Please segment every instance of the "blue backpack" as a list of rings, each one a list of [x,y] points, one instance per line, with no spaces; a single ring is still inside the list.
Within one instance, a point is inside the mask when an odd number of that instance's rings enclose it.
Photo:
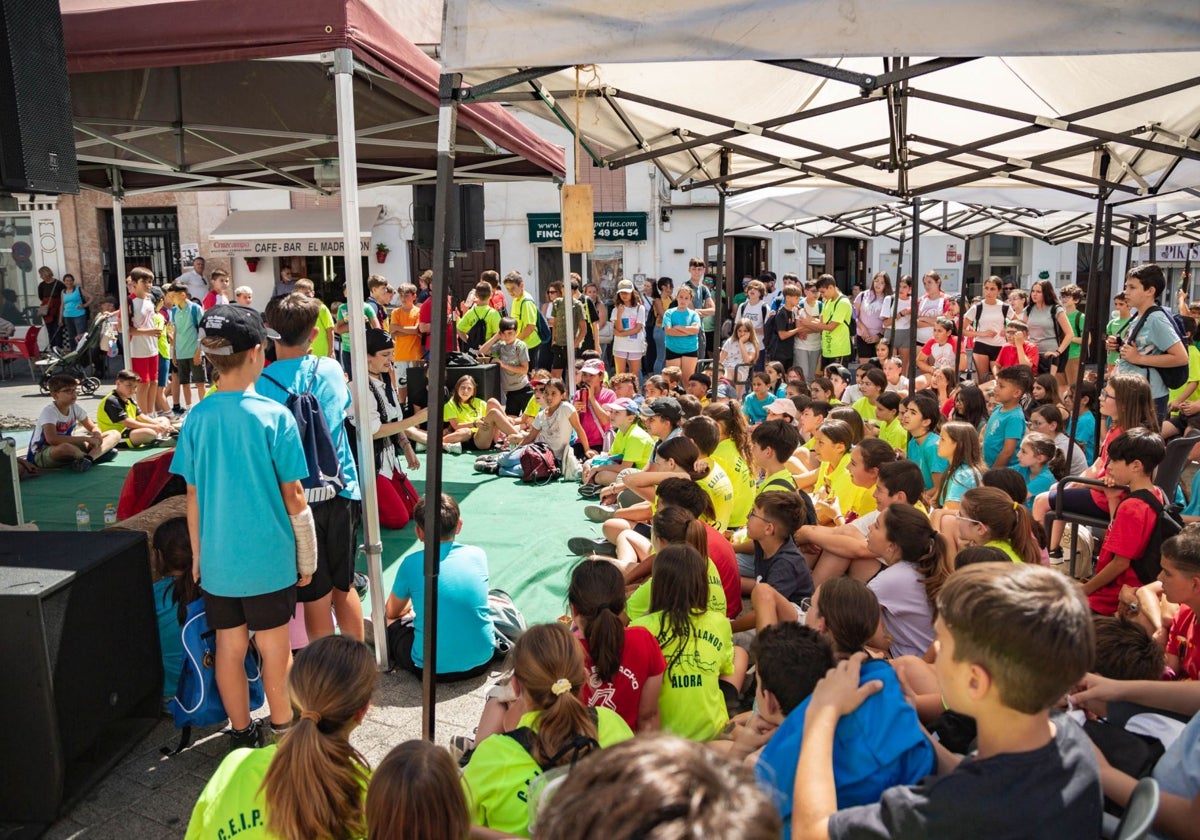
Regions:
[[[536,317],[535,323],[536,323],[535,331],[542,344],[547,344],[551,341],[552,335],[551,328],[543,313],[532,298],[527,298],[528,303],[534,306]],[[521,307],[525,307],[524,302]]]
[[[336,448],[319,400],[312,391],[320,363],[320,359],[314,359],[308,383],[304,391],[295,393],[264,371],[261,376],[288,394],[285,406],[292,414],[297,424],[308,468],[308,476],[301,481],[307,501],[311,505],[332,499],[345,488],[346,482]]]
[[[181,739],[175,753],[187,747],[191,739],[191,728],[215,726],[228,718],[217,688],[215,673],[216,633],[208,623],[203,598],[198,598],[188,605],[182,630],[183,662],[176,693],[167,703],[176,726],[182,730]],[[245,669],[249,687],[250,709],[259,708],[264,702],[261,657],[252,642],[246,654]]]

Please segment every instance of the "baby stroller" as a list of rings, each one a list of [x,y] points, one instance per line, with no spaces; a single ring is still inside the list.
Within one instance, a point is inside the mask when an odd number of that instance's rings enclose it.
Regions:
[[[46,357],[37,360],[35,364],[43,370],[39,383],[40,390],[43,395],[49,395],[49,379],[55,375],[63,374],[75,377],[80,383],[79,388],[82,395],[91,395],[101,386],[101,380],[95,376],[90,376],[84,367],[91,364],[90,357],[105,335],[105,328],[109,315],[101,313],[94,317],[88,330],[80,338],[75,349],[66,352],[60,348],[52,348]]]

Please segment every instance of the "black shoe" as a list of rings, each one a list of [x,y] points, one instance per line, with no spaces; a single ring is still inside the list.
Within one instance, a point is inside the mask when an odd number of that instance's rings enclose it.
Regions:
[[[263,727],[263,721],[254,719],[246,730],[230,730],[230,751],[242,748],[259,748],[265,745]]]
[[[616,556],[615,546],[603,538],[597,539],[582,537],[575,537],[568,540],[568,550],[574,555],[583,557],[598,555],[612,557]]]
[[[1052,560],[1061,560],[1064,558],[1064,554],[1063,550],[1060,546],[1048,552],[1048,557]]]
[[[71,466],[74,471],[82,473],[88,471],[94,464],[94,460],[89,456],[83,456],[85,457],[73,461]]]

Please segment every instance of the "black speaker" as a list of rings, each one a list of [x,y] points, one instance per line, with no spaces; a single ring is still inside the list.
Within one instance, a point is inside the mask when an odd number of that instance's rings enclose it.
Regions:
[[[482,185],[466,184],[453,185],[455,210],[450,219],[450,250],[455,253],[483,251],[485,246],[484,213],[484,194]],[[436,187],[432,185],[419,185],[414,187],[413,219],[415,245],[421,249],[432,249],[434,245],[434,230],[436,210]]]
[[[0,548],[0,752],[0,823],[49,823],[96,782],[157,723],[162,709],[163,674],[146,539],[142,532],[5,532]]]
[[[476,388],[476,396],[484,401],[494,398],[502,401],[502,394],[500,380],[500,369],[498,364],[482,364],[465,366],[446,366],[446,385],[448,390],[452,395],[456,382],[464,375],[469,375],[475,380]]]
[[[4,0],[0,5],[0,165],[0,190],[50,194],[79,192],[71,101],[65,55],[62,21],[58,0]]]

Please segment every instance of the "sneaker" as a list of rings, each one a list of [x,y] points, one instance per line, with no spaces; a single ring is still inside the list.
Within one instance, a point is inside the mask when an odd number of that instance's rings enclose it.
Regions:
[[[449,753],[456,762],[460,768],[465,767],[469,762],[475,748],[474,739],[468,736],[462,735],[451,736],[450,742],[447,748]]]
[[[588,483],[586,484],[582,484],[578,490],[579,494],[585,498],[597,498],[602,490],[601,486],[597,484]]]
[[[426,445],[418,441],[413,441],[412,445],[415,452],[426,452]]]
[[[459,455],[463,453],[463,448],[462,444],[458,442],[444,444],[443,447],[444,451],[449,454]]]
[[[576,537],[568,540],[568,550],[576,556],[585,557],[595,554],[610,557],[616,557],[616,550],[614,545],[603,538],[595,539],[583,537]]]
[[[595,504],[597,505],[589,505],[584,508],[584,514],[590,521],[600,523],[604,522],[612,518],[617,508],[611,506]]]
[[[71,465],[73,470],[80,473],[88,471],[94,465],[94,460],[89,456],[83,456],[85,457],[75,460]]]
[[[182,417],[185,412],[182,406],[177,405],[172,407],[171,412],[172,417],[177,418]]]
[[[259,748],[264,746],[263,720],[253,720],[246,730],[229,730],[230,740],[230,751],[242,748]]]

